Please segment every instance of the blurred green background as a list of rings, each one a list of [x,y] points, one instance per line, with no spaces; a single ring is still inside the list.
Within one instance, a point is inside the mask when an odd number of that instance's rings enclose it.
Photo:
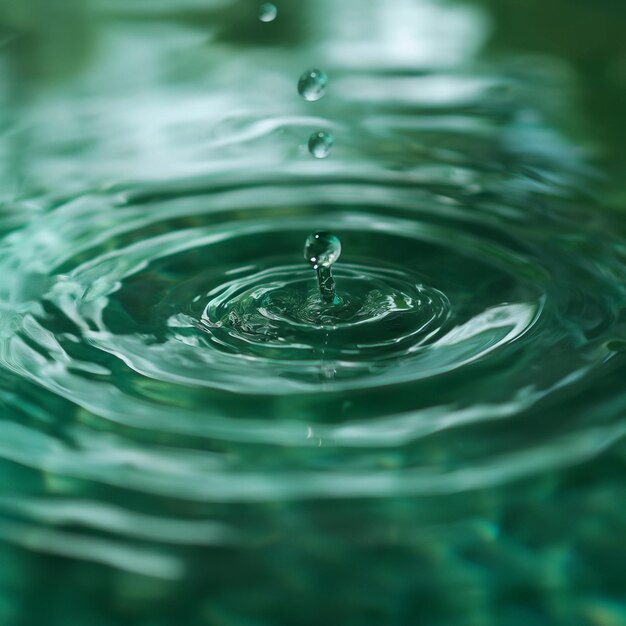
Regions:
[[[374,0],[343,0],[335,5],[324,0],[279,1],[280,19],[260,29],[256,17],[259,3],[252,0],[177,0],[128,0],[3,0],[0,4],[0,43],[5,70],[12,78],[12,98],[24,98],[41,82],[62,81],[75,72],[89,71],[91,55],[103,44],[102,35],[112,28],[139,29],[151,22],[181,24],[199,33],[207,33],[207,39],[237,49],[262,46],[296,49],[313,41],[335,21],[349,15],[353,26],[366,41],[381,2]],[[495,58],[511,54],[548,55],[566,64],[575,74],[579,87],[580,103],[587,123],[597,141],[597,148],[613,173],[624,166],[623,145],[626,138],[624,115],[626,104],[626,5],[620,0],[468,0],[462,3],[441,0],[443,6],[475,6],[484,11],[490,23],[489,34],[481,51],[483,58]],[[384,11],[391,14],[395,11],[394,2],[388,2]],[[395,2],[401,10],[407,2]]]

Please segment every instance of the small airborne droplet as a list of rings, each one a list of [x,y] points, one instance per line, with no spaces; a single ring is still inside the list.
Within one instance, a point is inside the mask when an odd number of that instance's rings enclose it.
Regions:
[[[259,9],[259,20],[266,23],[272,22],[276,19],[278,12],[277,7],[272,3],[268,2],[262,4]]]
[[[318,69],[311,69],[303,73],[298,82],[298,92],[304,99],[310,102],[316,101],[320,99],[325,95],[328,82],[328,78],[325,73]]]
[[[304,258],[317,273],[318,286],[322,300],[328,304],[336,304],[338,300],[335,293],[336,289],[334,278],[332,277],[331,266],[339,259],[341,252],[341,243],[338,237],[328,232],[318,232],[309,236],[306,241],[304,251]]]
[[[341,253],[341,243],[338,237],[329,232],[317,232],[308,237],[305,244],[304,257],[311,265],[315,270],[319,266],[330,267],[337,261]]]
[[[323,131],[317,131],[310,136],[308,144],[309,153],[316,158],[321,159],[325,158],[329,155],[334,143],[334,138],[330,133]]]

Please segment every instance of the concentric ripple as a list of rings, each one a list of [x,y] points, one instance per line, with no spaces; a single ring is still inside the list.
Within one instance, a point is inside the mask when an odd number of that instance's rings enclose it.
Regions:
[[[493,208],[493,199],[466,199],[466,181],[448,185],[445,195],[423,186],[398,184],[386,174],[378,180],[357,180],[351,174],[317,186],[307,173],[298,181],[267,180],[263,185],[222,189],[210,180],[196,182],[187,195],[165,189],[79,198],[8,238],[0,265],[16,279],[3,298],[1,359],[3,366],[85,409],[92,425],[104,420],[116,432],[170,441],[168,450],[156,443],[133,471],[101,472],[87,456],[55,451],[63,473],[149,492],[203,500],[234,500],[437,493],[482,486],[580,459],[624,434],[624,425],[604,414],[601,437],[593,415],[572,418],[569,400],[611,362],[625,288],[612,277],[622,270],[612,244],[594,247],[576,235],[577,225],[559,212],[520,215],[521,207]],[[339,304],[327,305],[320,301],[314,273],[300,258],[305,236],[321,227],[332,228],[342,239],[343,253],[335,268]],[[177,472],[171,473],[161,460],[175,454],[178,438],[223,450],[210,469],[211,481],[199,480],[199,459],[176,454]],[[402,449],[402,474],[383,469],[367,450]],[[545,403],[559,402],[548,431],[536,438],[532,423],[542,423]],[[444,436],[448,453],[434,468],[429,460]],[[265,461],[248,451],[259,444],[275,450]],[[34,455],[19,461],[37,466],[50,458]],[[498,422],[507,421],[507,436],[499,434]],[[462,436],[462,449],[452,443]]]
[[[138,373],[169,383],[184,383],[247,394],[278,395],[319,390],[320,379],[325,380],[324,392],[416,381],[481,359],[493,349],[510,347],[537,322],[544,298],[540,268],[498,245],[431,224],[395,216],[334,210],[332,220],[347,250],[337,272],[339,304],[330,307],[321,303],[313,274],[305,265],[291,263],[321,207],[305,207],[282,214],[277,206],[288,193],[277,192],[271,219],[264,219],[267,209],[256,206],[246,221],[231,222],[227,212],[218,224],[150,234],[126,245],[106,243],[115,249],[79,263],[53,280],[44,299],[80,326],[89,345],[119,358]],[[477,309],[475,298],[468,298],[467,284],[479,284],[494,295]],[[391,250],[382,259],[373,255],[376,250]],[[254,367],[253,380],[246,374]]]
[[[35,405],[27,418],[0,423],[0,457],[68,479],[146,495],[208,503],[440,494],[478,489],[588,459],[625,435],[623,399],[596,389],[622,372],[626,286],[623,248],[610,215],[599,211],[584,187],[584,172],[567,143],[516,102],[494,98],[498,75],[487,80],[469,75],[343,74],[336,70],[328,119],[305,117],[296,107],[274,117],[235,112],[209,145],[219,163],[199,177],[152,183],[120,185],[67,200],[6,237],[0,250],[0,269],[5,277],[0,294],[0,367],[12,383],[47,390],[64,422],[42,418]],[[330,306],[321,301],[314,272],[301,256],[307,236],[329,230],[341,239],[343,253],[333,268],[339,302]],[[336,134],[336,151],[323,162],[298,153],[297,141],[323,122]],[[405,99],[380,94],[405,92],[395,86],[412,86]],[[422,101],[414,95],[429,90],[433,98]],[[361,118],[346,132],[356,110]]]

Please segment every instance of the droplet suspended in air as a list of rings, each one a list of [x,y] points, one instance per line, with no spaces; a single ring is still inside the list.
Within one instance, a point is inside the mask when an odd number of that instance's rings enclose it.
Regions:
[[[311,102],[319,100],[325,95],[328,83],[328,77],[324,72],[318,69],[311,69],[303,73],[298,82],[298,92],[304,99]]]
[[[277,7],[272,3],[268,2],[262,4],[259,9],[259,20],[266,23],[272,22],[276,19],[278,12]]]
[[[308,143],[308,147],[310,154],[316,158],[321,159],[325,158],[329,155],[334,143],[334,139],[332,135],[325,131],[317,131],[310,136]]]
[[[329,232],[322,231],[314,233],[307,238],[304,251],[304,257],[315,270],[319,266],[330,267],[337,261],[341,253],[341,242],[337,236]]]
[[[304,251],[304,258],[317,273],[318,286],[322,300],[327,304],[337,304],[339,301],[336,295],[336,285],[331,270],[331,266],[339,259],[341,252],[341,243],[338,237],[329,232],[318,232],[309,236],[306,241]]]

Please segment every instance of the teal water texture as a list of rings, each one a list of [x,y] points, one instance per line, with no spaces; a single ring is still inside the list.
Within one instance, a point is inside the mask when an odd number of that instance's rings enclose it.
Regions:
[[[626,524],[624,474],[626,463],[626,255],[619,103],[625,91],[622,35],[610,27],[625,11],[607,0],[588,10],[559,3],[557,36],[543,38],[536,21],[556,15],[540,3],[441,2],[422,0],[323,0],[283,3],[107,0],[42,2],[0,3],[2,134],[0,277],[0,623],[4,626],[240,626],[311,625],[621,626],[626,623]],[[336,296],[323,298],[318,288],[319,251],[307,236],[327,230],[334,234]],[[320,159],[308,142],[321,134],[332,141]]]

